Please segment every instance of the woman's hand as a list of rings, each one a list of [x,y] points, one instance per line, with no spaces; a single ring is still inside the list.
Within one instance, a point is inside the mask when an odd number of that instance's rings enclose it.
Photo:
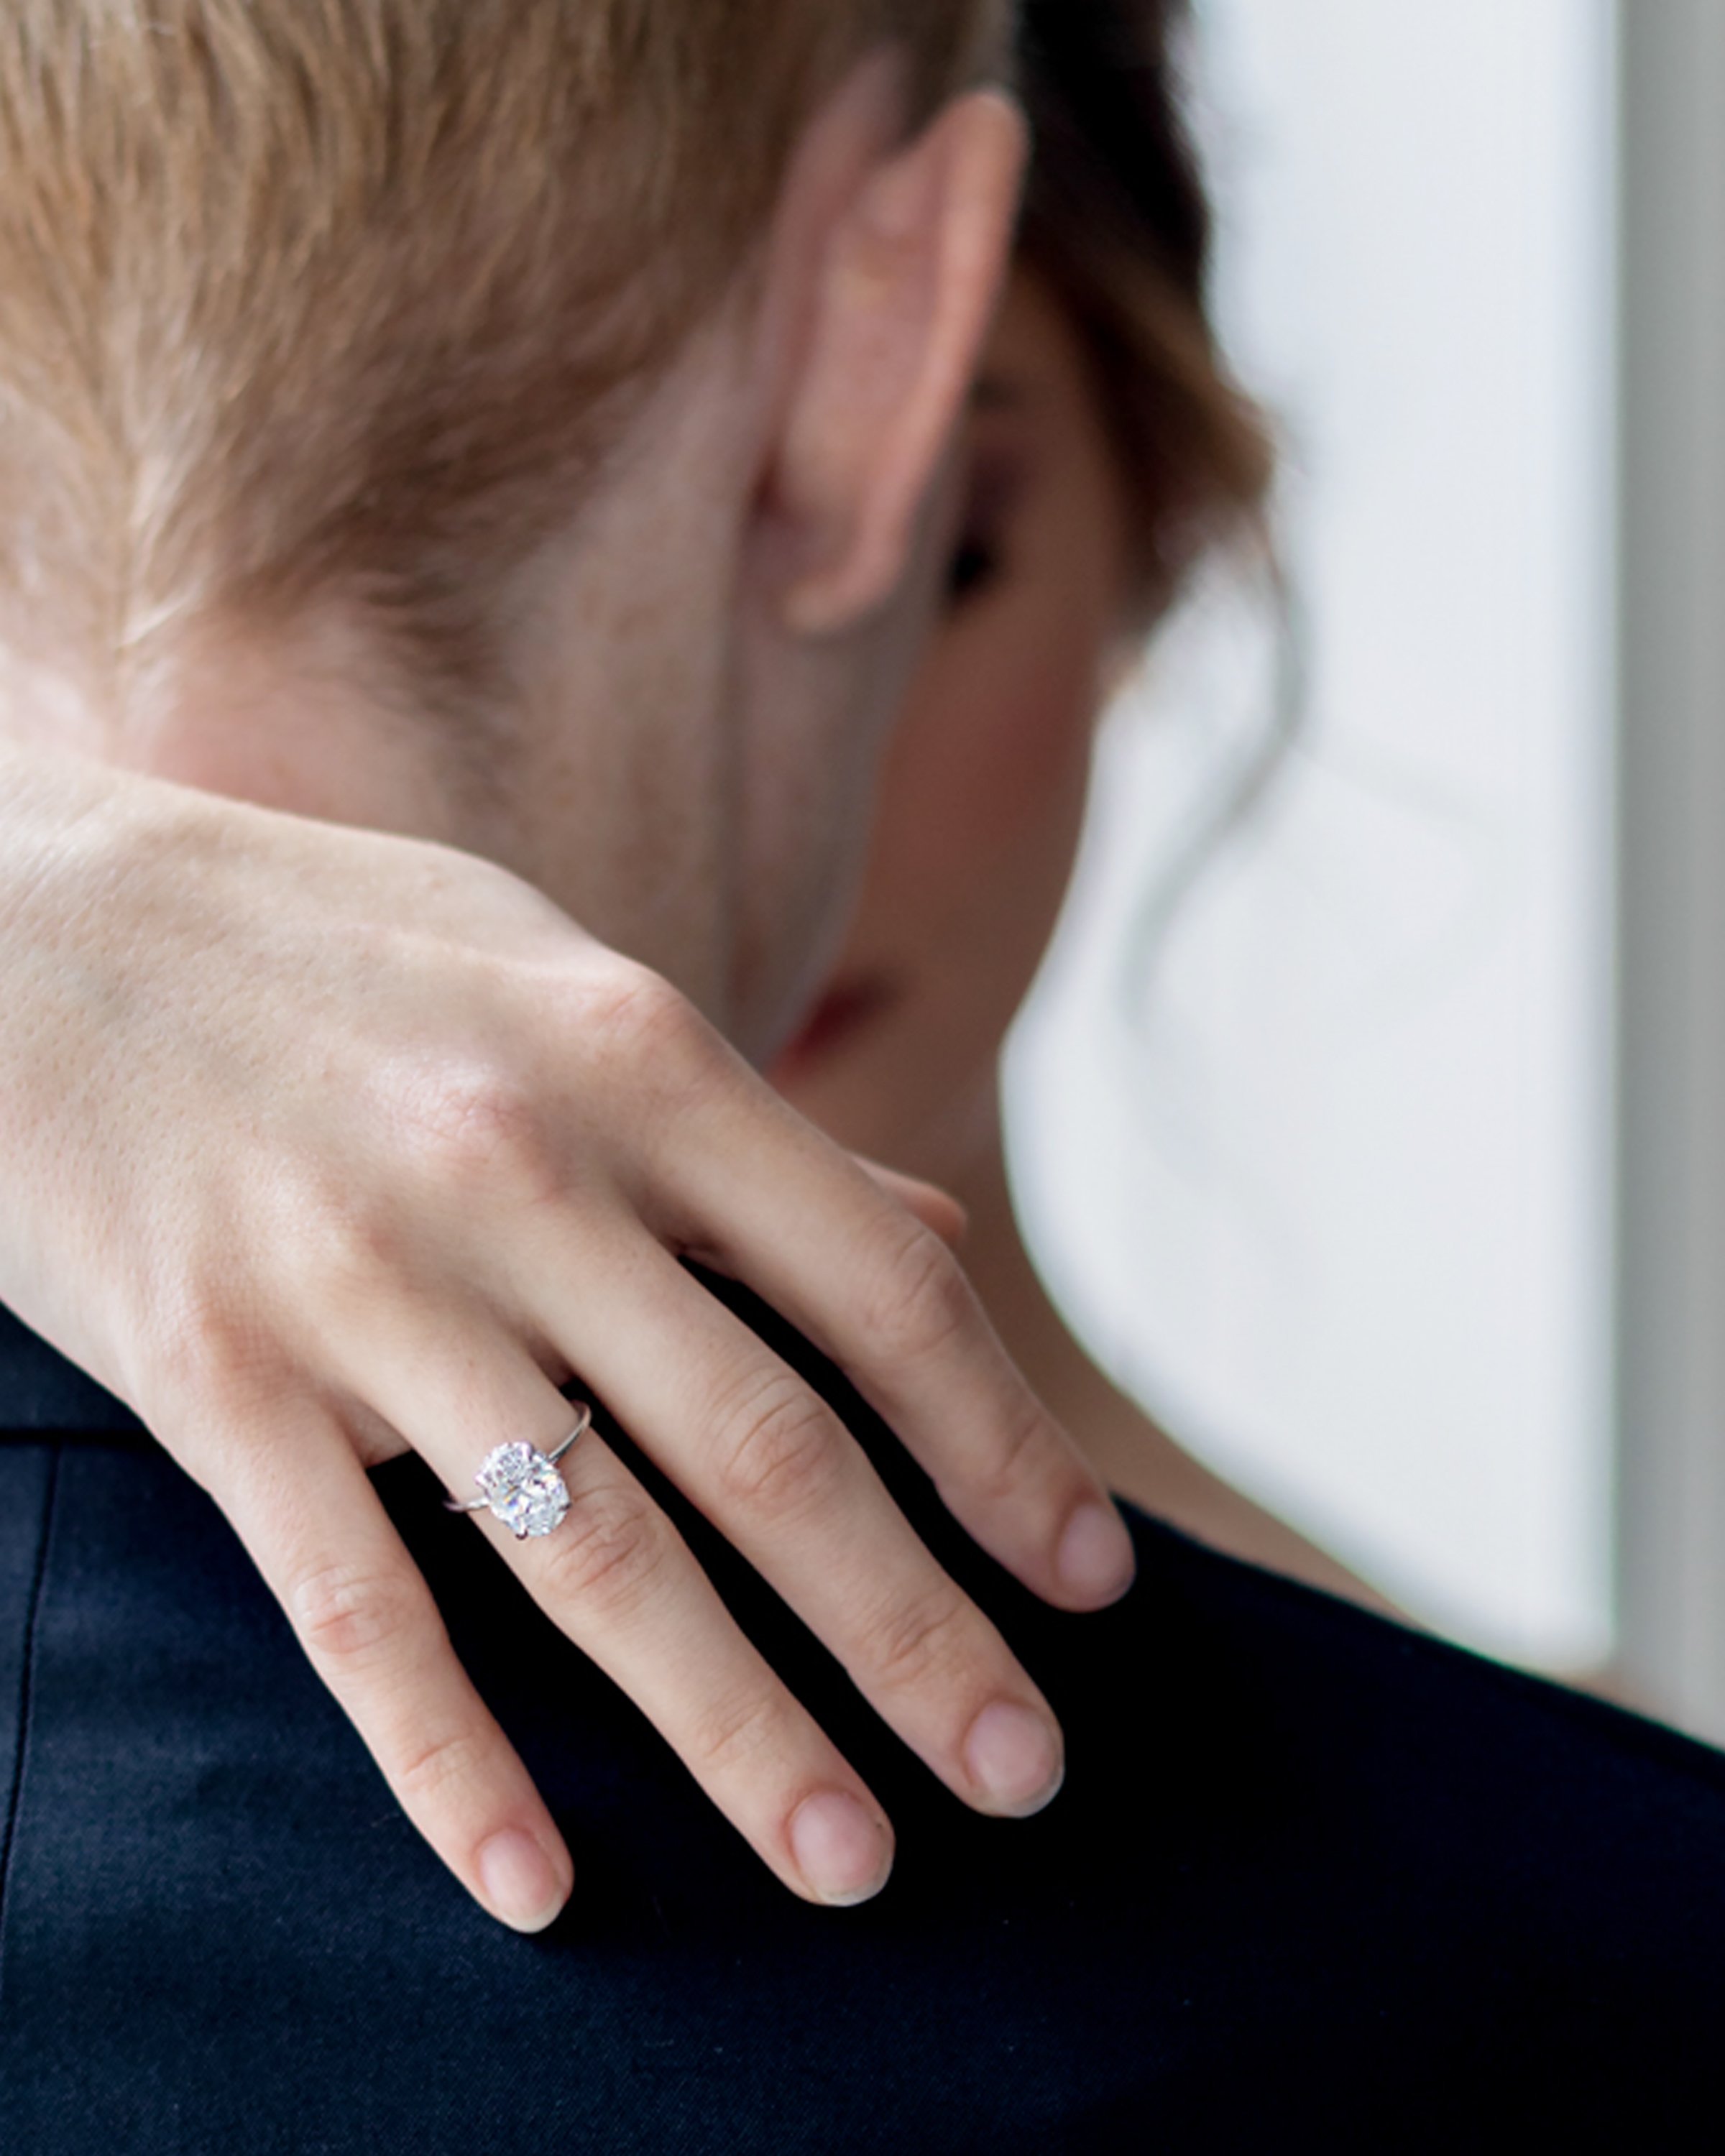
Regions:
[[[494,1445],[521,1439],[550,1450],[574,1419],[557,1387],[573,1373],[819,1635],[902,1738],[968,1804],[1004,1815],[1035,1810],[1058,1784],[1060,1742],[1052,1714],[991,1625],[939,1569],[826,1405],[676,1262],[689,1255],[750,1284],[833,1358],[898,1432],[978,1541],[1050,1602],[1086,1609],[1114,1599],[1131,1575],[1130,1542],[1096,1479],[1007,1361],[938,1233],[792,1112],[665,982],[604,949],[506,872],[446,848],[306,821],[78,762],[0,748],[0,1297],[127,1403],[226,1512],[412,1819],[463,1882],[501,1919],[526,1929],[547,1923],[570,1892],[570,1859],[524,1768],[455,1659],[434,1605],[363,1470],[411,1447],[460,1494]],[[779,1878],[808,1897],[843,1902],[872,1892],[891,1865],[891,1828],[855,1774],[738,1630],[666,1517],[601,1440],[587,1435],[562,1462],[572,1507],[552,1533],[519,1543],[486,1513],[475,1516],[548,1614],[634,1697]]]

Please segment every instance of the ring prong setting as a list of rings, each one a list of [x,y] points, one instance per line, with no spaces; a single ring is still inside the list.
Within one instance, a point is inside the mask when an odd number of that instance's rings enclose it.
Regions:
[[[550,1534],[562,1521],[570,1508],[569,1491],[556,1465],[591,1424],[592,1410],[582,1402],[575,1427],[548,1455],[530,1443],[516,1440],[500,1445],[486,1455],[474,1479],[481,1496],[474,1501],[445,1496],[445,1509],[468,1514],[487,1509],[520,1540]]]
[[[522,1540],[550,1533],[560,1524],[569,1509],[569,1493],[562,1475],[544,1453],[528,1443],[516,1441],[498,1445],[483,1461],[474,1480],[493,1517]]]

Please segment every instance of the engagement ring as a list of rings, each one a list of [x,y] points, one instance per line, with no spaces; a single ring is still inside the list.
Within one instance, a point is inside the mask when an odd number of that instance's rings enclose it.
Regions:
[[[445,1496],[445,1508],[465,1514],[487,1509],[519,1539],[549,1534],[562,1522],[571,1504],[567,1489],[556,1464],[591,1424],[592,1410],[582,1403],[576,1427],[548,1454],[526,1442],[516,1441],[500,1445],[485,1457],[474,1479],[482,1496],[470,1502]]]

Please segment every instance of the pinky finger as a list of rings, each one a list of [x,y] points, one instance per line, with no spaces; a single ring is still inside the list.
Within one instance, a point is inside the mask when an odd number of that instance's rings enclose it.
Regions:
[[[409,1820],[480,1905],[518,1932],[540,1931],[560,1912],[572,1887],[572,1866],[562,1839],[526,1768],[458,1660],[433,1597],[340,1426],[321,1416],[295,1442],[291,1496],[280,1477],[260,1468],[239,1488],[213,1492],[288,1617],[314,1668],[351,1719]],[[281,1460],[280,1438],[254,1456]]]
[[[968,1225],[968,1216],[961,1203],[945,1190],[922,1179],[906,1176],[861,1154],[852,1154],[852,1158],[884,1191],[911,1212],[951,1250],[957,1250],[963,1241]]]

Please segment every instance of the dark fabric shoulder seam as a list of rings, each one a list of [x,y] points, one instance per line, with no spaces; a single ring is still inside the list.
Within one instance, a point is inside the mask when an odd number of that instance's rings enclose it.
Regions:
[[[51,1440],[47,1476],[42,1500],[40,1527],[25,1609],[18,1694],[16,1745],[4,1817],[0,1820],[0,1999],[3,1999],[6,1961],[5,1938],[10,1907],[10,1888],[30,1735],[32,1695],[39,1615],[44,1598],[63,1450],[58,1439]]]
[[[1304,1615],[1333,1630],[1380,1639],[1388,1651],[1440,1666],[1448,1675],[1463,1674],[1483,1685],[1516,1693],[1554,1717],[1583,1725],[1599,1738],[1725,1789],[1725,1753],[1640,1712],[1582,1691],[1558,1680],[1497,1661],[1488,1655],[1363,1608],[1329,1590],[1291,1578],[1224,1552],[1123,1500],[1127,1512],[1174,1550],[1183,1564],[1225,1570],[1260,1599],[1298,1606]]]

